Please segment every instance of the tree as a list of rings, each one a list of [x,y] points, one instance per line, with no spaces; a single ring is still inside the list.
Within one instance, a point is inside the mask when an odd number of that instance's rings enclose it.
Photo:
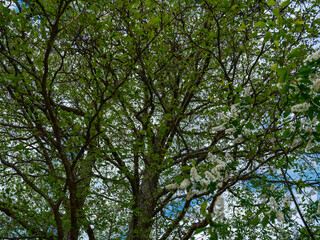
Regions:
[[[305,65],[304,58],[313,51],[319,31],[318,1],[198,1],[48,1],[37,0],[33,1],[6,1],[1,3],[0,40],[0,109],[1,148],[0,157],[0,217],[0,236],[5,238],[78,239],[85,234],[91,239],[190,239],[198,233],[209,234],[211,238],[248,239],[270,239],[275,236],[282,238],[316,239],[320,231],[316,199],[312,198],[310,204],[304,205],[306,196],[297,193],[319,187],[319,161],[312,153],[318,152],[319,132],[318,72],[319,56],[312,55]],[[224,199],[228,200],[229,207],[224,217]],[[299,177],[308,170],[308,175]]]

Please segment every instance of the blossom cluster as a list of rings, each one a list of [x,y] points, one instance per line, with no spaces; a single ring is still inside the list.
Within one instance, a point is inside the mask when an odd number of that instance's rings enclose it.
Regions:
[[[238,118],[240,109],[243,111],[246,111],[253,108],[252,104],[248,105],[248,104],[241,105],[241,108],[238,108],[240,104],[241,103],[235,103],[237,104],[232,104],[227,112],[220,112],[219,115],[217,122],[217,123],[218,124],[210,129],[214,132],[220,132],[225,131],[223,132],[227,135],[232,135],[234,136],[229,136],[232,138],[225,138],[220,140],[219,143],[223,145],[225,144],[229,145],[230,143],[234,145],[237,145],[243,143],[251,136],[252,136],[254,130],[253,129],[249,129],[244,125],[248,122],[246,121],[241,120],[240,119],[241,123],[235,126],[235,122],[234,120]],[[257,113],[254,117],[254,118],[258,118]],[[238,130],[238,134],[235,135],[236,134]]]
[[[279,210],[279,206],[274,198],[275,197],[270,197],[269,201],[269,205],[272,213],[273,212],[277,213],[276,214],[276,216],[279,222],[284,222],[284,216],[283,212]],[[284,200],[283,204],[287,206],[287,204],[290,204],[290,198],[286,197],[288,198]],[[270,212],[267,212],[268,215]]]
[[[307,111],[310,106],[310,104],[305,102],[305,103],[295,105],[291,107],[291,111],[294,112],[302,112]]]
[[[314,78],[312,82],[313,84],[312,89],[314,92],[318,92],[318,91],[320,88],[320,78],[315,78],[315,80]]]
[[[273,196],[269,196],[269,198],[267,194],[263,194],[258,197],[262,200],[262,204],[265,204],[269,203],[270,211],[266,212],[267,216],[268,215],[272,212],[274,212],[276,215],[277,220],[280,222],[284,222],[285,218],[284,217],[284,213],[279,209],[281,208]],[[282,207],[283,211],[285,208],[286,210],[290,209],[291,199],[289,194],[285,194],[285,195],[282,202]],[[270,188],[270,191],[273,192],[275,191],[275,186],[273,183]]]
[[[296,135],[294,139],[291,144],[291,147],[294,148],[298,146],[305,146],[305,150],[308,152],[314,149],[315,143],[315,127],[318,123],[317,124],[318,120],[314,118],[315,119],[305,122],[306,116],[303,120],[301,117],[305,117],[300,113],[306,113],[308,110],[308,116],[312,116],[312,112],[320,110],[320,104],[318,104],[319,93],[320,89],[320,76],[316,69],[307,70],[303,67],[303,74],[298,73],[295,77],[287,79],[292,79],[289,85],[289,92],[291,96],[295,103],[291,108],[291,113],[300,115],[297,119],[300,123],[291,127],[291,131]],[[320,48],[317,51],[310,55],[306,58],[305,62],[309,62],[320,59]],[[277,84],[277,88],[282,89],[283,87],[288,85],[288,82],[282,82]],[[289,115],[290,122],[293,115]],[[305,65],[306,68],[310,65]],[[299,102],[297,105],[297,101]]]
[[[207,191],[208,185],[212,182],[216,182],[218,188],[222,187],[224,181],[229,178],[231,172],[226,169],[226,162],[234,160],[230,153],[225,153],[225,162],[218,157],[208,152],[208,156],[214,166],[211,171],[204,171],[204,178],[198,174],[198,171],[195,166],[191,167],[190,172],[190,177],[183,180],[180,184],[176,183],[170,184],[166,186],[166,189],[170,191],[173,190],[188,190],[186,196],[188,201],[189,200],[196,195],[199,195]],[[200,190],[199,188],[200,185]]]
[[[217,220],[223,220],[225,216],[224,213],[225,208],[224,205],[224,200],[223,196],[219,195],[216,199],[215,205],[214,209],[212,214],[211,212],[211,217],[216,219]]]
[[[306,58],[305,62],[309,62],[314,60],[318,60],[320,57],[320,48],[319,50],[310,55]]]

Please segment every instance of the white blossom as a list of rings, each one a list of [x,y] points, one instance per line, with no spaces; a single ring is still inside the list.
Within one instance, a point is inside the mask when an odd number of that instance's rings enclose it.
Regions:
[[[228,179],[231,173],[231,171],[227,170],[225,173],[225,177],[223,178]]]
[[[293,148],[297,147],[300,143],[301,141],[301,137],[300,136],[296,136],[293,141],[291,145],[292,149]]]
[[[313,82],[312,90],[316,92],[318,92],[318,91],[320,87],[320,78],[318,78],[314,81]]]
[[[271,144],[272,142],[273,147],[274,146],[276,142],[276,138],[272,137],[268,139]]]
[[[224,198],[222,196],[218,196],[215,203],[215,207],[214,211],[215,215],[218,220],[223,220],[224,216]]]
[[[278,205],[273,196],[272,198],[271,196],[270,201],[270,207],[274,210],[278,208]]]
[[[215,176],[217,180],[221,180],[222,179],[220,171],[219,171],[216,167],[212,169],[212,172],[214,176]]]
[[[243,138],[241,136],[233,140],[234,145],[235,144],[238,144],[244,142]]]
[[[221,171],[225,170],[226,167],[225,164],[226,163],[220,162],[220,164],[219,164],[212,169],[212,172],[214,176],[215,176],[217,180],[221,180],[224,178],[221,175]]]
[[[233,117],[237,117],[238,115],[237,106],[240,104],[235,104],[231,105],[231,116]]]
[[[306,132],[311,133],[313,132],[312,128],[309,126],[308,125],[305,129]]]
[[[175,183],[174,184],[170,184],[165,187],[167,190],[176,190],[179,186],[179,184]]]
[[[214,155],[210,152],[209,151],[208,156],[210,159],[210,160],[214,161],[215,159]]]
[[[226,152],[225,157],[228,161],[234,161],[234,159],[231,155],[230,153]]]
[[[320,48],[319,50],[308,56],[305,60],[305,62],[319,59],[320,57]]]
[[[232,134],[236,132],[236,128],[234,126],[231,128],[229,128],[225,130],[225,133],[230,134],[228,133]]]
[[[218,126],[211,128],[213,129],[211,130],[216,132],[225,130],[225,124],[222,124]]]
[[[252,104],[250,104],[248,105],[243,106],[249,109],[252,109],[254,105]]]
[[[217,188],[221,188],[223,186],[223,182],[222,181],[217,184]]]
[[[281,90],[285,84],[286,83],[277,83],[277,85],[276,85],[279,90]]]
[[[198,195],[200,195],[206,192],[208,190],[205,189],[200,190],[202,191],[197,190],[196,193]]]
[[[230,118],[230,117],[221,112],[219,114],[222,121],[224,122],[228,122]]]
[[[278,220],[278,221],[283,222],[284,220],[284,216],[283,212],[279,211],[277,211],[276,216]]]
[[[218,157],[209,152],[208,155],[208,156],[213,163],[218,162],[220,161]]]
[[[272,184],[270,188],[271,191],[273,192],[275,189],[275,184]]]
[[[309,140],[306,146],[306,151],[311,151],[309,150],[313,149],[313,145],[312,140]]]
[[[196,196],[196,192],[189,191],[187,194],[186,198],[188,199],[186,200],[190,200],[195,194]]]
[[[201,179],[200,181],[200,185],[204,188],[208,186],[209,185],[209,181],[204,179]]]
[[[220,171],[224,170],[225,169],[225,165],[224,164],[220,164],[216,166],[215,169],[215,170]]]
[[[294,88],[294,92],[297,88],[298,90],[298,85],[296,81],[292,81],[291,83],[290,81],[290,86]],[[300,80],[299,78],[298,80]]]
[[[312,125],[316,125],[318,121],[319,120],[315,117],[314,117],[311,122]]]
[[[261,199],[262,203],[266,203],[267,201],[267,195],[266,194],[262,194],[258,197]]]
[[[213,181],[215,180],[215,178],[209,171],[205,171],[205,174],[208,180]]]
[[[307,109],[311,106],[310,105],[309,103],[301,103],[303,104],[298,104],[291,107],[291,111],[294,112],[303,112],[307,110],[309,110]]]
[[[244,128],[243,130],[243,134],[246,136],[250,136],[251,134],[251,130],[247,128]]]
[[[185,179],[181,182],[180,187],[180,189],[185,189],[189,187],[191,183],[189,179]]]
[[[250,96],[250,87],[249,86],[245,88],[244,91],[244,97],[246,97]]]
[[[221,160],[218,156],[211,154],[213,153],[208,153],[208,156],[212,162],[213,163],[224,164],[223,160],[222,162]]]
[[[221,206],[224,210],[224,197],[220,195],[220,197],[219,195],[216,199],[216,206],[219,206],[221,209]]]
[[[190,171],[190,175],[192,176],[193,180],[198,181],[200,180],[200,176],[198,175],[197,170],[195,167],[192,167]]]
[[[283,201],[283,207],[287,208],[290,207],[290,203],[291,199],[290,200],[290,195],[286,194]]]

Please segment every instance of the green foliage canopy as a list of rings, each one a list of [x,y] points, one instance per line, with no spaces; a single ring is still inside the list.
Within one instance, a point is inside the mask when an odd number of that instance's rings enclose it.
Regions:
[[[319,54],[314,54],[304,63],[319,35],[319,1],[215,1],[124,1],[118,0],[72,1],[37,0],[33,1],[3,1],[0,6],[0,237],[14,237],[48,239],[78,239],[86,234],[91,239],[190,239],[196,235],[209,239],[287,239],[291,238],[314,239],[320,235],[318,205],[311,190],[319,189],[319,162],[315,155],[320,141],[318,81]]]

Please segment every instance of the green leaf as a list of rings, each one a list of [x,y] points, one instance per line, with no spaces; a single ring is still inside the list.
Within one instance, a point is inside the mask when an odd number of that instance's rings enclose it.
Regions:
[[[251,130],[254,130],[255,128],[253,124],[254,123],[248,122],[246,125],[247,128]]]
[[[181,172],[189,171],[190,170],[190,166],[182,166],[181,168]]]
[[[210,240],[218,240],[218,236],[217,232],[213,232],[210,236]]]
[[[216,189],[216,187],[217,183],[215,182],[210,182],[210,185],[209,183],[208,188],[211,194],[212,193],[213,194]]]
[[[251,224],[255,226],[257,226],[259,222],[260,221],[259,216],[254,217],[251,221]]]
[[[238,29],[238,31],[241,31],[247,28],[247,27],[244,23],[243,21],[241,25]]]
[[[277,2],[273,0],[271,0],[267,2],[268,7],[269,6],[272,6],[277,4]]]
[[[204,202],[200,204],[200,212],[204,217],[206,215],[207,201],[204,201]]]
[[[181,176],[177,176],[175,180],[176,183],[181,183],[182,182],[184,178]]]
[[[112,11],[113,10],[117,8],[118,7],[117,4],[110,4],[109,7]]]
[[[297,19],[295,22],[296,25],[302,25],[304,22],[305,21],[299,20]]]
[[[16,146],[15,147],[16,151],[22,150],[24,147],[25,146],[21,143]]]
[[[279,9],[275,8],[273,10],[273,14],[277,17],[281,16],[280,15],[280,13]]]
[[[260,22],[256,22],[254,25],[254,27],[259,27],[260,25],[261,28],[265,28],[266,27],[266,23],[262,21],[258,21]]]
[[[280,5],[280,8],[284,8],[288,6],[289,5],[291,1],[289,0],[285,1]]]
[[[276,62],[275,64],[271,66],[271,70],[274,71],[276,71],[278,66],[278,64]]]
[[[198,234],[203,232],[207,230],[207,227],[203,227],[198,229],[194,232],[194,234]]]
[[[268,223],[269,220],[269,216],[267,215],[265,215],[261,223],[263,227],[266,227]]]
[[[282,137],[284,138],[288,138],[290,133],[290,129],[287,129],[283,132]]]
[[[300,50],[299,48],[297,48],[293,49],[288,55],[288,58],[289,60],[294,58],[298,56],[299,56]]]
[[[277,69],[279,77],[279,83],[284,83],[286,81],[287,77],[287,75],[288,71],[286,67],[285,68],[281,68]]]
[[[290,82],[289,81],[282,87],[283,88],[278,91],[282,94],[283,94],[287,93],[290,87]]]

